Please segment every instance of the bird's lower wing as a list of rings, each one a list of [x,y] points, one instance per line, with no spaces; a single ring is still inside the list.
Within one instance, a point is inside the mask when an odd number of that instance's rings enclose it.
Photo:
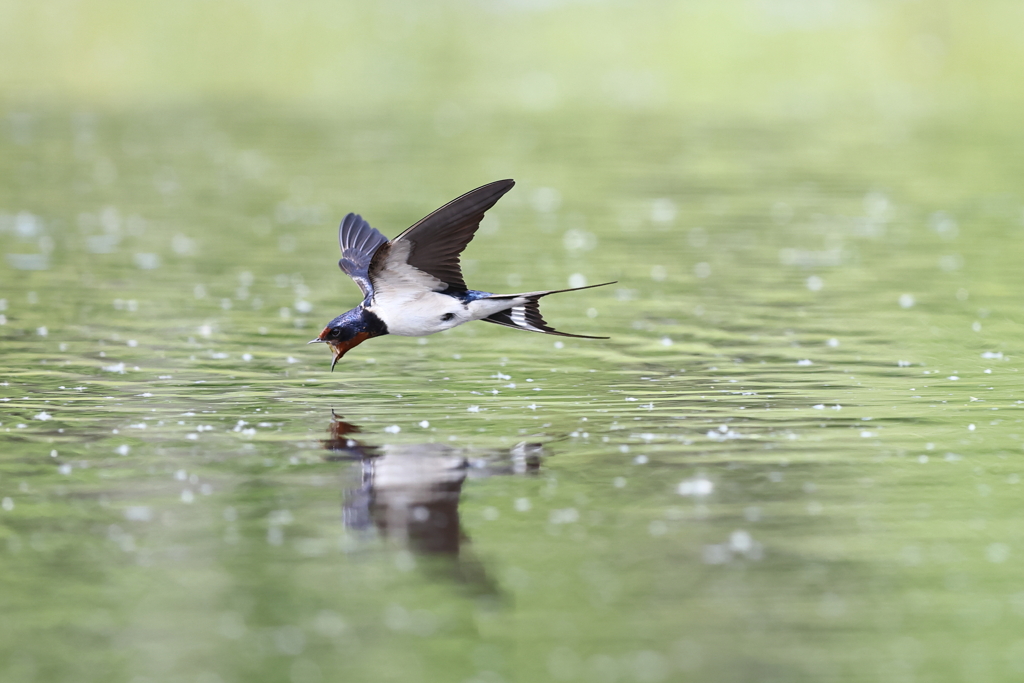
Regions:
[[[389,240],[357,214],[349,213],[343,220],[339,228],[339,241],[342,257],[339,261],[339,266],[362,290],[364,297],[372,295],[373,289],[368,273],[369,267],[375,252]]]

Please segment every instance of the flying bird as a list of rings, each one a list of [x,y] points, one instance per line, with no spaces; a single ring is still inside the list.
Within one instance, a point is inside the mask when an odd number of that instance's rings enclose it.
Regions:
[[[364,298],[359,305],[331,320],[318,337],[308,343],[326,343],[334,353],[331,371],[345,353],[367,339],[387,334],[424,337],[476,319],[518,329],[561,336],[596,339],[606,338],[560,332],[548,325],[540,315],[539,300],[547,295],[613,284],[609,282],[586,287],[507,294],[499,294],[469,289],[463,279],[458,257],[472,239],[486,211],[514,186],[514,180],[499,180],[472,190],[431,213],[391,240],[369,225],[360,215],[349,213],[339,227],[339,240],[342,256],[338,266],[361,288]]]

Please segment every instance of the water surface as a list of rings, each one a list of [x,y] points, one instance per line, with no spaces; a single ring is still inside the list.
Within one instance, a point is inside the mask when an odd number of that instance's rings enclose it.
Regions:
[[[1022,328],[1020,138],[1011,126],[959,115],[866,117],[853,112],[796,118],[641,109],[476,110],[453,135],[449,120],[385,107],[359,112],[220,100],[201,104],[119,107],[10,103],[0,146],[0,444],[0,672],[4,681],[240,682],[245,681],[904,681],[1017,680],[1024,671],[1024,530],[1019,521],[1024,396],[1019,389]],[[385,337],[355,348],[331,374],[326,350],[305,344],[334,316],[358,302],[358,289],[336,269],[336,225],[355,210],[390,237],[457,194],[504,176],[519,182],[487,218],[463,259],[469,285],[493,291],[536,290],[618,279],[614,286],[544,299],[545,317],[560,330],[612,337],[601,341],[532,335],[476,322],[423,340]]]

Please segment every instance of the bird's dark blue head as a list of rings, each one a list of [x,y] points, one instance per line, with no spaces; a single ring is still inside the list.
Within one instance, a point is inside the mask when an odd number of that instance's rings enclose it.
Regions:
[[[310,343],[322,342],[328,344],[334,353],[334,359],[331,366],[332,372],[336,364],[347,351],[361,343],[367,339],[387,333],[386,328],[378,317],[366,310],[360,306],[341,315],[329,322],[317,339],[313,339]]]

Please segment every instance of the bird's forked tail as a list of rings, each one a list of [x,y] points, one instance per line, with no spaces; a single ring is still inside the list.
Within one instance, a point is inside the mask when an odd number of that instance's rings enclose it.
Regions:
[[[510,295],[492,295],[487,299],[527,299],[526,303],[518,303],[505,310],[500,311],[482,319],[483,321],[529,331],[568,337],[595,339],[609,339],[607,337],[573,334],[557,331],[545,322],[540,312],[539,300],[551,294],[582,290],[614,284],[616,281],[574,288],[522,293]]]

